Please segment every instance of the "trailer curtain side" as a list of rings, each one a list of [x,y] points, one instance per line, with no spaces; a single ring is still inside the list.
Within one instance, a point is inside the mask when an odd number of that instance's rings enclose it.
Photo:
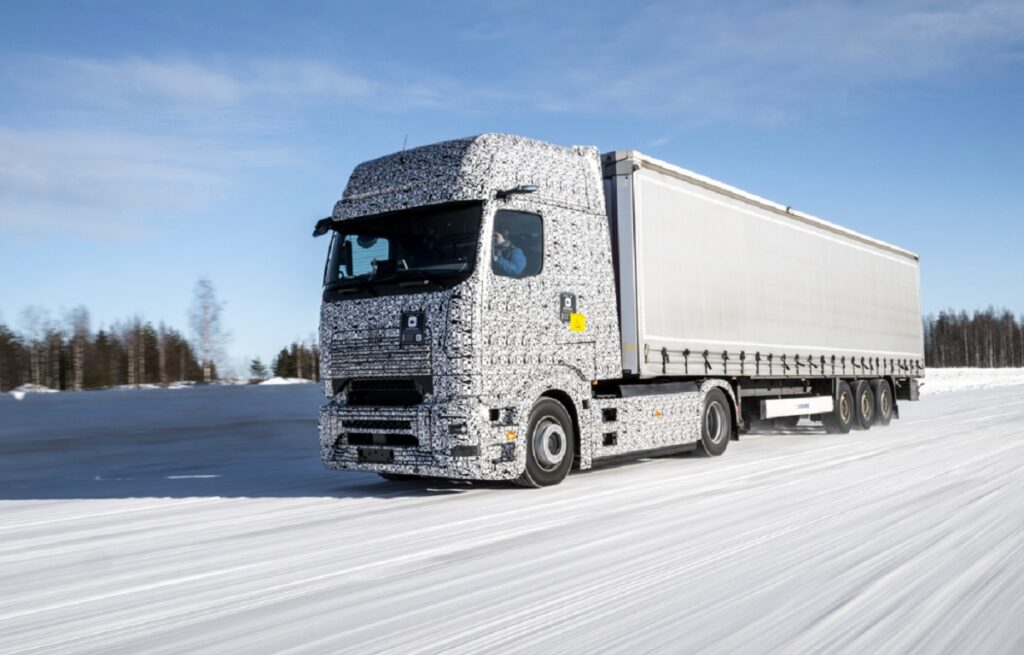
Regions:
[[[605,155],[606,188],[616,256],[624,369],[644,376],[726,374],[731,376],[886,375],[913,377],[923,373],[923,346],[919,294],[919,260],[914,254],[633,152]]]

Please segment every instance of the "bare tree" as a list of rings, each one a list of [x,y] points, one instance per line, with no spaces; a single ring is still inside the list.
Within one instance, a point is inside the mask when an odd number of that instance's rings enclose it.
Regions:
[[[71,336],[72,382],[71,386],[74,391],[81,391],[83,386],[85,367],[85,352],[90,336],[90,316],[88,311],[84,306],[80,305],[71,310],[66,317],[69,332]]]
[[[310,332],[307,338],[309,345],[311,357],[311,379],[315,382],[320,382],[320,352],[317,332]]]
[[[165,386],[168,382],[166,372],[166,353],[168,337],[167,329],[162,320],[158,326],[157,335],[158,363],[158,375],[160,384]]]
[[[205,383],[211,381],[215,360],[221,359],[223,349],[229,337],[222,327],[221,316],[224,304],[217,299],[213,284],[207,277],[200,277],[195,286],[192,305],[190,311],[190,322],[194,336],[196,351],[200,358]]]
[[[133,320],[132,329],[136,354],[137,369],[136,384],[141,385],[146,383],[145,348],[145,340],[141,318],[137,314]]]
[[[35,384],[43,384],[43,377],[48,367],[46,362],[47,348],[47,336],[50,329],[50,321],[48,312],[43,308],[36,306],[28,306],[22,311],[20,319],[23,333],[26,337],[28,344],[30,356],[30,381]]]

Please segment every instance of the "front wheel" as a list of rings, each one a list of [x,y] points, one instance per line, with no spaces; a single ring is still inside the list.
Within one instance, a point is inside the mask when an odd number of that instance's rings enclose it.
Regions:
[[[709,391],[705,397],[702,413],[701,434],[701,446],[704,453],[709,456],[719,456],[725,452],[731,437],[732,424],[728,401],[723,391],[717,387]]]
[[[569,474],[575,455],[575,433],[571,418],[563,405],[552,398],[542,398],[531,409],[528,423],[526,445],[526,467],[517,482],[524,486],[535,487],[558,485]]]

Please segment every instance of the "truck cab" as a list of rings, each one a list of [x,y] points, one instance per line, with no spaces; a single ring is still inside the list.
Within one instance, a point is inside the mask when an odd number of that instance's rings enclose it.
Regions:
[[[324,278],[320,328],[322,379],[327,400],[320,413],[321,457],[329,468],[375,471],[380,474],[523,481],[530,485],[561,478],[571,466],[588,467],[593,453],[580,428],[593,422],[592,387],[595,381],[621,374],[620,344],[610,238],[597,149],[586,147],[563,147],[514,136],[487,134],[409,150],[358,165],[330,218],[317,225],[331,236]],[[536,433],[534,472],[526,480],[528,435]]]

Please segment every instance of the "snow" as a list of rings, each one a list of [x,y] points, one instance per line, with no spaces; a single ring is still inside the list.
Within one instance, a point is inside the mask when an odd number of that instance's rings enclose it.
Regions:
[[[977,368],[928,368],[921,391],[925,394],[942,393],[972,389],[987,389],[1011,385],[1024,385],[1024,368],[995,368],[991,369]]]
[[[299,378],[273,377],[258,383],[261,385],[283,385],[306,384],[312,384],[311,380]]]
[[[1024,386],[931,394],[918,403],[903,403],[892,426],[837,437],[805,422],[787,432],[744,436],[720,458],[666,457],[574,474],[561,486],[533,491],[499,484],[388,483],[371,474],[327,472],[319,464],[316,426],[320,387],[298,384],[258,391],[253,387],[199,387],[168,394],[115,391],[44,395],[21,403],[0,395],[0,632],[4,653],[273,652],[329,653],[546,652],[1022,652],[1024,645],[1024,452]]]
[[[19,386],[12,390],[13,392],[28,393],[57,393],[59,392],[44,385],[38,384],[27,383]]]

